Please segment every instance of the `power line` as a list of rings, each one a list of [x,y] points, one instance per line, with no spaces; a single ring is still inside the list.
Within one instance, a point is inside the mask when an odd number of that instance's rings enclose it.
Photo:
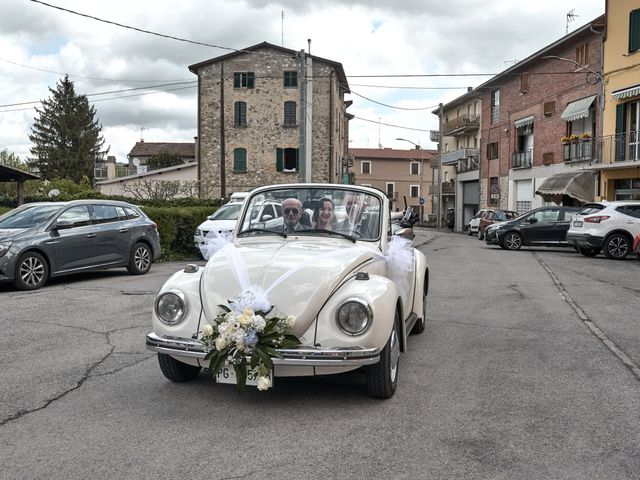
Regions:
[[[363,121],[391,127],[403,129],[408,130],[424,132],[430,132],[430,130],[414,128],[412,127],[408,127],[390,124],[368,119],[362,118],[363,117],[354,116],[354,119],[357,119]]]
[[[226,50],[237,52],[253,53],[244,50],[221,46],[187,39],[159,33],[123,24],[82,13],[51,4],[49,4],[39,0],[30,0],[31,2],[40,4],[52,8],[76,15],[123,28],[161,37],[174,40],[188,43],[198,45],[216,48]]]
[[[408,86],[379,85],[359,84],[350,84],[350,87],[354,86],[359,87],[377,88],[400,89],[423,90],[444,90],[467,89],[469,86],[461,86],[439,87],[430,87]]]
[[[360,97],[371,102],[390,108],[401,110],[417,111],[422,110],[428,110],[435,107],[420,107],[418,108],[400,107],[386,104],[372,99],[364,96],[355,92],[351,90],[350,93]]]
[[[165,80],[143,80],[121,79],[111,79],[96,77],[84,76],[76,74],[72,74],[65,72],[60,72],[49,70],[39,68],[27,65],[22,64],[9,60],[0,58],[0,61],[28,69],[39,71],[47,73],[52,73],[60,75],[67,75],[70,77],[87,79],[97,81],[121,82],[138,83],[149,83],[161,81],[171,82],[178,81],[183,81],[187,79]]]

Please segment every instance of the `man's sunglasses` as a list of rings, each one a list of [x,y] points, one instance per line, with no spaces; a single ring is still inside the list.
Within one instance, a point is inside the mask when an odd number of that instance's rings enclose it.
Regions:
[[[296,215],[300,212],[299,211],[297,208],[284,208],[283,210],[285,215],[291,215],[289,214]]]

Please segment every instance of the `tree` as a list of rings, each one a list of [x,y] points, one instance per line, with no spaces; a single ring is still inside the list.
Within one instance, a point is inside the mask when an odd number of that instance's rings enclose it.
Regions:
[[[36,107],[37,114],[29,137],[34,145],[30,150],[34,158],[29,159],[29,164],[37,168],[42,179],[67,178],[77,183],[86,175],[91,181],[94,176],[94,162],[107,154],[109,150],[102,150],[105,142],[101,134],[102,127],[95,118],[96,114],[94,107],[90,106],[86,96],[76,94],[73,82],[66,76],[56,84],[56,89],[48,88],[52,95],[49,99],[43,100],[41,108]]]
[[[0,152],[0,164],[19,169],[24,171],[28,171],[29,169],[28,165],[22,162],[18,156],[11,152],[9,152],[5,149]]]
[[[121,187],[123,191],[129,193],[137,200],[151,199],[168,200],[181,196],[192,197],[196,195],[197,189],[197,181],[178,181],[147,179],[141,179],[134,183],[123,183]]]
[[[166,151],[160,151],[159,153],[150,157],[147,161],[147,165],[150,170],[153,170],[172,166],[177,165],[183,165],[184,163],[181,157],[175,154],[170,153]]]

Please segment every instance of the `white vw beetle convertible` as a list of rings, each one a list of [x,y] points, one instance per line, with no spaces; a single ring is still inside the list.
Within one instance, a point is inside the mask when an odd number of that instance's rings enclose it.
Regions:
[[[369,395],[379,398],[390,398],[396,391],[400,356],[407,348],[407,335],[425,330],[429,270],[424,254],[413,248],[401,229],[393,233],[388,197],[376,189],[346,185],[314,184],[290,184],[263,187],[253,190],[246,200],[233,237],[210,237],[204,255],[208,260],[205,266],[189,265],[169,278],[156,297],[153,315],[153,331],[146,335],[146,347],[157,353],[161,371],[170,381],[183,382],[195,378],[202,368],[208,368],[218,382],[257,386],[260,391],[277,385],[277,377],[326,375],[364,369]],[[282,206],[282,217],[262,219],[255,214],[264,204],[274,202]]]

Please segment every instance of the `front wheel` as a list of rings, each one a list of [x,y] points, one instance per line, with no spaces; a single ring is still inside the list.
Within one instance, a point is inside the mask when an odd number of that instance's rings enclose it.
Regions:
[[[34,252],[26,252],[17,260],[14,278],[14,285],[17,290],[33,290],[41,288],[47,282],[49,275],[49,267],[45,259],[40,253]]]
[[[600,248],[582,247],[578,247],[577,250],[583,255],[587,257],[594,257],[599,254],[601,250]]]
[[[515,232],[508,232],[505,236],[502,242],[503,247],[509,250],[519,250],[521,247],[523,242],[522,237],[519,233]]]
[[[174,382],[186,382],[192,380],[198,376],[201,368],[180,362],[166,354],[158,353],[158,362],[162,372],[166,378]]]
[[[631,245],[629,239],[625,235],[618,233],[614,233],[605,240],[604,247],[604,252],[607,257],[611,259],[620,260],[624,259],[629,253]]]
[[[400,341],[398,332],[400,319],[398,311],[396,312],[394,323],[390,336],[384,348],[381,353],[379,362],[366,368],[366,381],[368,393],[372,397],[386,399],[391,398],[396,390],[398,378],[398,371],[400,352]]]
[[[137,242],[134,246],[131,252],[129,262],[127,268],[130,274],[135,275],[141,275],[145,274],[150,270],[152,261],[152,254],[149,246],[141,242]]]

